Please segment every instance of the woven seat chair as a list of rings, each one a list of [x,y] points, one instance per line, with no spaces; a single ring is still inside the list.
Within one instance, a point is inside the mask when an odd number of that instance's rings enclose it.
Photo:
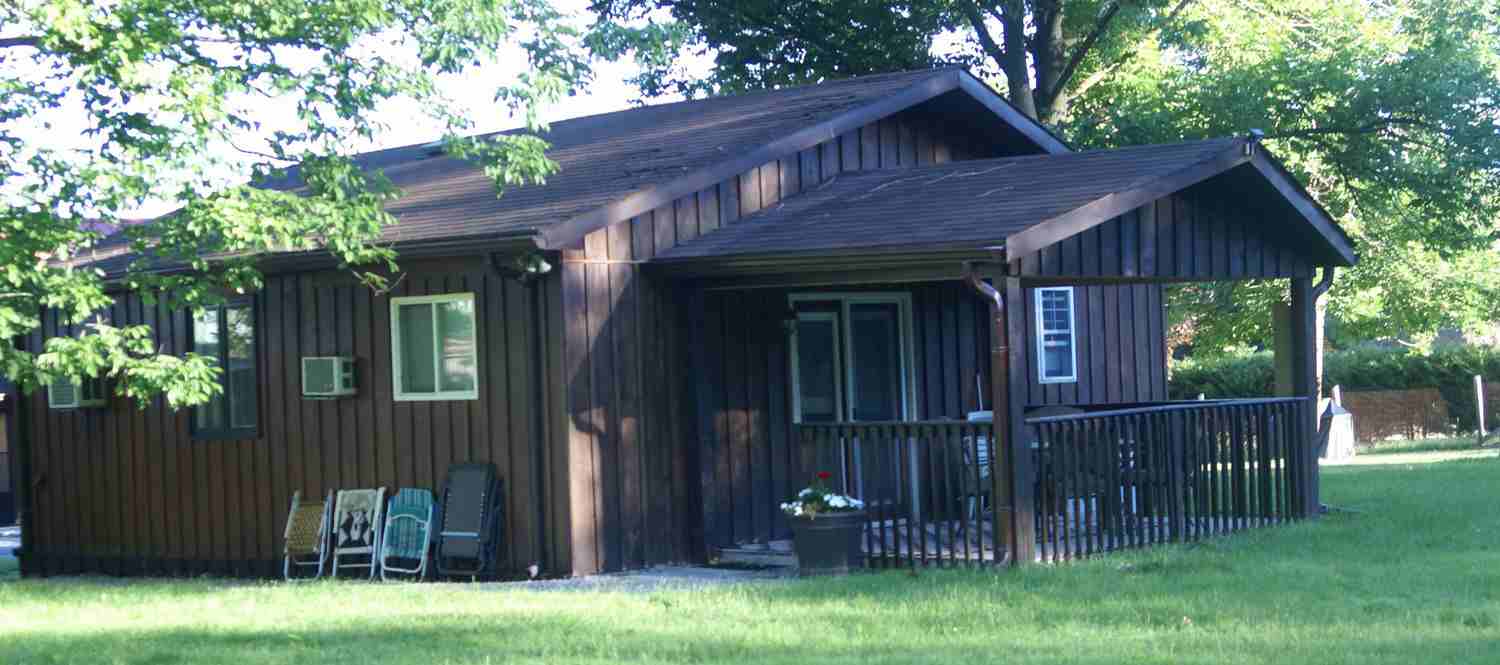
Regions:
[[[333,501],[333,492],[329,493],[325,500],[318,502],[303,501],[301,491],[296,491],[293,496],[284,534],[284,579],[294,581],[293,572],[295,568],[315,568],[312,578],[321,577],[328,558],[328,539]]]
[[[383,580],[389,580],[391,573],[413,575],[419,580],[426,576],[434,522],[435,504],[432,493],[426,489],[402,488],[388,499],[384,527],[381,538],[380,575]],[[405,561],[415,561],[406,565]]]
[[[438,574],[447,577],[486,577],[494,575],[502,521],[502,484],[491,463],[455,464],[449,469],[443,492],[441,526],[438,537],[436,564]]]
[[[337,492],[334,510],[333,526],[332,575],[337,577],[341,569],[353,568],[366,570],[368,579],[374,579],[378,569],[382,521],[385,505],[385,487],[374,489],[341,490]],[[345,561],[350,557],[355,557],[354,562]]]

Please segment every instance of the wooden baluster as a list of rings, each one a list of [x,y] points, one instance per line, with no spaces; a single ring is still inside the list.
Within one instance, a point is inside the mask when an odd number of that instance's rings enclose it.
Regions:
[[[1101,531],[1104,537],[1104,549],[1109,550],[1121,549],[1123,545],[1125,511],[1130,509],[1130,498],[1124,487],[1126,480],[1124,465],[1127,459],[1126,454],[1116,433],[1113,418],[1100,418],[1098,424],[1099,444],[1106,449],[1108,487],[1114,507],[1107,516],[1108,524],[1107,528],[1101,526]]]
[[[954,472],[960,460],[955,458],[961,456],[950,431],[945,431],[943,435],[942,448],[943,465],[942,470],[942,494],[940,498],[944,516],[943,529],[946,539],[945,544],[941,544],[946,551],[949,565],[957,565],[958,548],[956,541],[956,534],[961,532],[961,527],[955,524],[956,518],[960,515],[962,508],[962,499],[957,480],[959,476]]]
[[[919,488],[916,479],[915,465],[919,462],[920,453],[913,440],[910,425],[900,424],[895,426],[899,459],[898,464],[904,471],[900,474],[901,480],[898,491],[901,496],[906,498],[904,509],[906,520],[906,536],[908,547],[908,566],[915,568],[919,559],[925,560],[925,538],[916,539],[920,528],[919,520],[922,513],[916,492]]]
[[[963,504],[960,508],[963,512],[963,557],[967,561],[974,561],[978,558],[984,558],[984,522],[980,520],[981,505],[981,497],[984,487],[984,477],[980,470],[980,440],[976,437],[960,437],[961,445],[965,451],[963,462],[963,471],[966,477]]]
[[[1099,541],[1101,514],[1105,501],[1105,496],[1101,472],[1103,467],[1100,447],[1094,434],[1094,423],[1092,419],[1084,419],[1080,424],[1082,428],[1084,448],[1088,465],[1085,471],[1088,485],[1087,492],[1090,498],[1087,505],[1088,511],[1085,521],[1088,536],[1085,541],[1090,556],[1096,555],[1102,551]]]
[[[1076,452],[1073,445],[1071,423],[1058,423],[1058,481],[1060,502],[1058,519],[1059,525],[1059,538],[1061,558],[1066,561],[1073,558],[1072,545],[1072,533],[1074,526],[1071,513],[1075,490],[1072,486],[1072,467]]]
[[[1179,543],[1186,541],[1184,508],[1185,504],[1185,484],[1186,476],[1184,460],[1185,411],[1172,411],[1160,414],[1158,421],[1159,430],[1168,450],[1169,475],[1168,480],[1169,501],[1167,505],[1169,516],[1168,527],[1170,541]]]

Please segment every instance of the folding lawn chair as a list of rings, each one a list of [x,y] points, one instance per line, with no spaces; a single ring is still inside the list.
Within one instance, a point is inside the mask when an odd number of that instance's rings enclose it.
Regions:
[[[315,567],[313,579],[322,575],[328,552],[327,544],[330,528],[330,520],[334,494],[330,491],[326,499],[320,502],[303,502],[301,490],[294,492],[284,534],[284,580],[293,581],[293,568]]]
[[[501,522],[501,484],[490,463],[477,464],[460,464],[450,467],[443,491],[441,524],[436,561],[437,573],[443,576],[481,577],[493,574]]]
[[[375,489],[339,490],[334,510],[334,548],[332,554],[332,575],[336,578],[341,568],[367,568],[370,580],[375,577],[379,561],[381,520],[384,508],[385,487]],[[344,557],[365,557],[352,563],[344,563]]]
[[[380,572],[382,580],[389,579],[388,573],[399,573],[413,575],[419,580],[426,576],[435,510],[435,505],[432,493],[426,489],[402,488],[388,499],[385,525],[381,537]],[[416,562],[409,566],[404,561]]]

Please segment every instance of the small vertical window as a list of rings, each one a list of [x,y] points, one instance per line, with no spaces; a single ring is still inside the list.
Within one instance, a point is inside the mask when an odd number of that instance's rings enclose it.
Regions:
[[[474,295],[470,293],[392,299],[393,365],[395,369],[395,399],[405,401],[428,400],[472,400],[478,397],[478,368]]]
[[[221,392],[206,403],[193,407],[193,435],[199,438],[253,438],[257,436],[258,414],[257,398],[258,384],[255,350],[255,326],[253,309],[249,302],[233,302],[224,305],[198,309],[193,314],[191,334],[193,351],[216,362],[220,370],[219,380]]]
[[[1073,287],[1046,287],[1035,289],[1037,333],[1037,352],[1039,381],[1043,383],[1063,383],[1076,381],[1076,368]]]

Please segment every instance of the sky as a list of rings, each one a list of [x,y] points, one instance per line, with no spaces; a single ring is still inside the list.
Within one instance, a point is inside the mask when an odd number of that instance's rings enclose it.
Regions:
[[[476,122],[475,134],[521,127],[525,122],[493,99],[494,92],[524,68],[524,58],[518,48],[512,48],[495,60],[439,80],[439,87],[444,96],[467,111],[467,115]],[[594,61],[594,80],[581,93],[545,110],[541,116],[548,122],[630,108],[640,99],[640,91],[626,81],[640,70],[628,58],[620,61]],[[442,126],[427,117],[413,101],[405,100],[388,104],[374,114],[374,120],[387,128],[372,141],[361,141],[347,146],[352,151],[359,152],[428,142],[441,138]],[[91,141],[83,135],[88,123],[79,100],[73,99],[70,105],[32,120],[29,126],[18,132],[32,141],[52,147],[87,147]],[[237,138],[236,145],[262,152],[273,127],[294,118],[294,106],[260,100],[255,114],[266,126],[266,130]],[[553,5],[562,12],[574,15],[581,27],[593,20],[587,9],[589,0],[556,0]],[[152,217],[171,211],[178,203],[168,200],[152,200],[126,217]],[[704,61],[684,63],[688,71],[707,72],[709,63]],[[675,101],[673,97],[652,98],[651,103]],[[0,25],[0,37],[9,32]],[[0,63],[0,69],[16,66]],[[391,57],[392,53],[382,50],[381,55]]]

